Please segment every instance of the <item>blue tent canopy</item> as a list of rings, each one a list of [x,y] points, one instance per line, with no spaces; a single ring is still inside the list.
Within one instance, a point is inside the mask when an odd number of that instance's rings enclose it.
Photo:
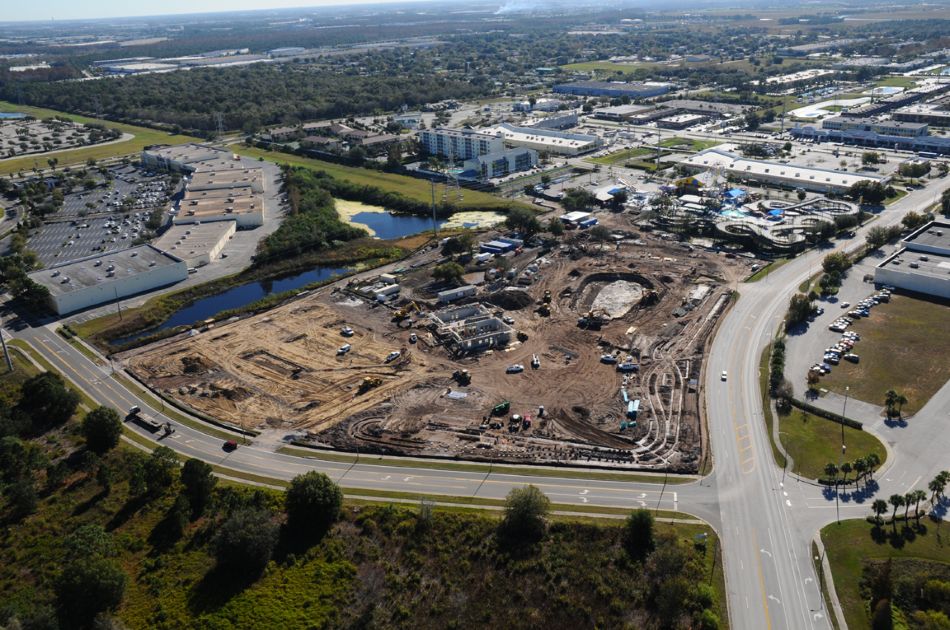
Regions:
[[[726,192],[726,196],[733,198],[738,198],[746,196],[746,192],[744,190],[736,188],[737,189],[731,189]]]

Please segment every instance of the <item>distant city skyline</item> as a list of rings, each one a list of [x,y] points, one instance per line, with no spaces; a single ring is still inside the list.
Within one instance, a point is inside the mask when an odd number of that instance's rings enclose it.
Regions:
[[[337,6],[402,2],[407,0],[166,0],[160,4],[142,3],[129,4],[126,0],[96,0],[81,3],[74,0],[41,0],[31,3],[19,3],[6,7],[0,22],[65,20],[133,17],[256,10]]]

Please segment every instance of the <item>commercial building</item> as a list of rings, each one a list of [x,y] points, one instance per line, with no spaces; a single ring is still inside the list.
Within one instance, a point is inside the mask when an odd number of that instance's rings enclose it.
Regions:
[[[223,221],[234,221],[238,228],[245,229],[257,227],[263,224],[263,208],[261,196],[256,194],[238,195],[233,189],[217,189],[197,192],[187,192],[172,223],[179,225]]]
[[[484,132],[502,140],[505,145],[513,147],[529,148],[537,151],[565,155],[578,155],[592,151],[603,145],[603,141],[599,136],[528,127],[519,127],[505,123],[488,129]]]
[[[184,260],[149,245],[142,245],[123,250],[109,252],[105,255],[88,257],[31,273],[29,277],[35,282],[46,287],[50,293],[50,308],[60,315],[64,315],[173,284],[188,277],[188,268]]]
[[[904,247],[879,264],[875,269],[875,283],[889,285],[910,291],[950,299],[950,223],[938,221],[934,221],[917,230],[902,241]]]
[[[464,286],[453,288],[438,292],[437,296],[439,303],[451,303],[468,297],[472,297],[476,294],[477,288],[473,285],[464,285]]]
[[[576,112],[572,111],[568,113],[539,117],[527,120],[520,126],[525,127],[529,127],[539,129],[544,129],[563,130],[575,127],[578,123],[578,116]]]
[[[190,143],[182,145],[147,148],[141,152],[141,157],[143,165],[148,168],[189,173],[194,171],[199,163],[218,158],[229,154],[211,146],[197,143]]]
[[[481,156],[504,151],[504,141],[495,134],[471,129],[460,129],[439,128],[430,130],[424,130],[418,133],[420,144],[428,155],[438,156],[452,160],[468,160]]]
[[[855,44],[858,40],[852,39],[839,39],[835,40],[829,40],[780,48],[778,54],[782,56],[797,57],[803,57],[817,53],[841,49]]]
[[[594,110],[592,114],[594,118],[611,121],[620,122],[628,121],[633,116],[648,111],[652,111],[653,107],[646,105],[632,105],[623,105],[601,108]]]
[[[219,256],[221,252],[235,232],[237,227],[236,220],[218,221],[200,224],[174,225],[152,244],[156,249],[169,253],[184,260],[188,268],[195,268],[209,264]]]
[[[518,112],[555,112],[568,106],[566,102],[558,99],[541,98],[536,100],[533,104],[527,100],[517,102],[513,104],[513,111]]]
[[[926,124],[943,127],[950,126],[950,112],[947,108],[948,103],[944,102],[922,104],[914,105],[898,109],[893,112],[892,116],[894,120],[906,122],[926,123]]]
[[[783,90],[810,84],[827,81],[835,74],[835,70],[815,68],[787,74],[769,77],[764,80],[764,82],[756,80],[751,82],[755,86],[763,85],[768,90]]]
[[[555,93],[585,96],[604,96],[614,98],[644,99],[662,95],[670,91],[671,85],[667,83],[651,82],[637,82],[633,83],[594,81],[580,81],[571,83],[555,85],[553,89]]]
[[[669,116],[662,118],[657,121],[657,127],[665,129],[680,130],[699,124],[709,119],[706,116],[697,114],[676,114],[678,115]]]
[[[680,163],[694,172],[718,169],[729,175],[738,179],[794,189],[800,188],[809,191],[840,194],[845,193],[855,183],[862,181],[887,183],[888,178],[864,174],[858,174],[791,164],[751,159],[729,152],[713,148],[706,150],[684,159]]]
[[[675,99],[658,103],[656,107],[667,108],[670,110],[676,110],[676,113],[686,113],[703,115],[712,118],[728,118],[743,115],[749,106],[732,103],[726,103],[687,99]]]
[[[931,153],[937,155],[950,155],[950,138],[925,135],[914,137],[886,135],[860,129],[838,130],[816,128],[812,126],[803,126],[790,129],[789,133],[798,140],[809,140],[817,142],[835,142],[865,147],[892,149],[923,153]]]
[[[862,118],[879,115],[890,111],[910,105],[919,101],[928,99],[944,93],[950,89],[950,83],[927,83],[927,84],[889,96],[880,100],[843,111],[840,115],[845,117]]]
[[[480,179],[490,179],[505,176],[514,172],[528,170],[537,166],[539,161],[538,154],[534,149],[514,148],[473,158],[464,162],[463,166],[466,171],[475,171]]]
[[[926,123],[891,121],[878,121],[870,119],[838,116],[822,120],[822,128],[833,130],[851,130],[855,129],[885,135],[907,137],[919,137],[928,135],[928,127]]]

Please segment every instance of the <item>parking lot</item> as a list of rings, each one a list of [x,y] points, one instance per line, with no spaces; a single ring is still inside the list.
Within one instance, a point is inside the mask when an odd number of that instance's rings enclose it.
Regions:
[[[117,211],[121,208],[123,200],[129,197],[133,199],[132,210],[140,210],[164,204],[169,185],[167,178],[156,176],[149,177],[129,166],[109,170],[114,177],[111,188],[104,187],[105,179],[97,175],[98,187],[91,190],[77,190],[70,194],[65,195],[62,209],[57,213],[57,217],[79,217]]]
[[[129,247],[147,231],[146,224],[153,208],[166,206],[171,186],[167,177],[140,172],[130,165],[110,169],[111,185],[107,187],[105,177],[95,174],[99,187],[91,190],[77,190],[64,196],[62,210],[49,217],[50,221],[31,232],[29,247],[46,267],[104,252]],[[123,202],[131,198],[131,208],[123,212]]]

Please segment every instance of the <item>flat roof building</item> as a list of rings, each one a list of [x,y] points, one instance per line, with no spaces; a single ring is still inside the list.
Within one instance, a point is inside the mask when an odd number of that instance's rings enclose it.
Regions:
[[[850,130],[854,129],[873,132],[882,135],[887,135],[907,137],[918,137],[928,135],[928,125],[924,123],[893,121],[879,121],[871,119],[836,116],[824,119],[822,123],[822,129],[841,130]]]
[[[600,137],[593,135],[574,133],[529,127],[518,127],[505,123],[484,131],[503,139],[504,145],[534,149],[539,152],[555,153],[561,155],[577,155],[593,151],[604,143]]]
[[[865,147],[894,149],[922,153],[933,153],[939,155],[950,155],[950,138],[926,135],[913,137],[903,136],[887,135],[861,129],[840,130],[819,128],[808,125],[790,129],[789,133],[798,140],[811,140],[817,142],[836,142]]]
[[[668,93],[672,87],[669,83],[649,82],[632,82],[579,81],[570,83],[555,85],[552,90],[556,93],[586,96],[603,96],[620,98],[625,97],[633,99],[643,99],[662,95]]]
[[[235,221],[238,228],[253,228],[263,224],[263,207],[261,197],[255,194],[238,194],[235,189],[213,189],[208,191],[188,192],[182,201],[178,213],[174,218],[173,223],[178,225],[219,221]]]
[[[594,118],[605,120],[621,122],[627,120],[632,116],[652,109],[652,107],[647,105],[634,105],[623,105],[601,108],[594,110],[592,114]]]
[[[182,145],[149,148],[142,151],[141,157],[143,164],[147,167],[167,170],[191,172],[195,170],[195,164],[221,157],[222,154],[228,154],[218,149],[210,146],[197,143],[191,143]]]
[[[680,163],[694,171],[702,171],[719,168],[735,178],[790,188],[798,188],[818,192],[843,194],[856,182],[865,181],[886,183],[889,179],[884,177],[825,169],[745,158],[739,155],[719,149],[711,148],[684,159]]]
[[[933,221],[914,232],[902,241],[904,247],[880,263],[875,269],[875,283],[889,285],[910,291],[950,299],[950,222]]]
[[[657,121],[657,127],[665,129],[680,130],[699,124],[708,120],[707,116],[696,114],[679,114],[662,118]]]
[[[230,238],[234,235],[237,225],[236,220],[218,221],[200,224],[182,224],[174,225],[151,245],[157,249],[171,254],[184,260],[188,268],[195,268],[209,264],[218,257]]]
[[[255,192],[259,193],[263,191],[263,170],[259,168],[246,169],[242,168],[231,168],[216,170],[200,170],[195,172],[187,184],[188,192],[218,189],[248,188]]]
[[[938,103],[932,103],[912,105],[895,110],[892,115],[894,120],[908,122],[925,123],[936,126],[950,126],[950,111],[948,111],[946,102],[940,102]]]
[[[182,259],[149,245],[142,245],[123,250],[109,252],[100,256],[91,256],[31,273],[29,277],[35,282],[46,287],[50,293],[50,307],[60,316],[173,284],[188,277],[188,267]]]
[[[539,158],[536,150],[523,148],[513,148],[476,157],[465,161],[463,167],[468,171],[475,171],[480,179],[491,179],[505,176],[512,173],[531,169],[538,165]]]

